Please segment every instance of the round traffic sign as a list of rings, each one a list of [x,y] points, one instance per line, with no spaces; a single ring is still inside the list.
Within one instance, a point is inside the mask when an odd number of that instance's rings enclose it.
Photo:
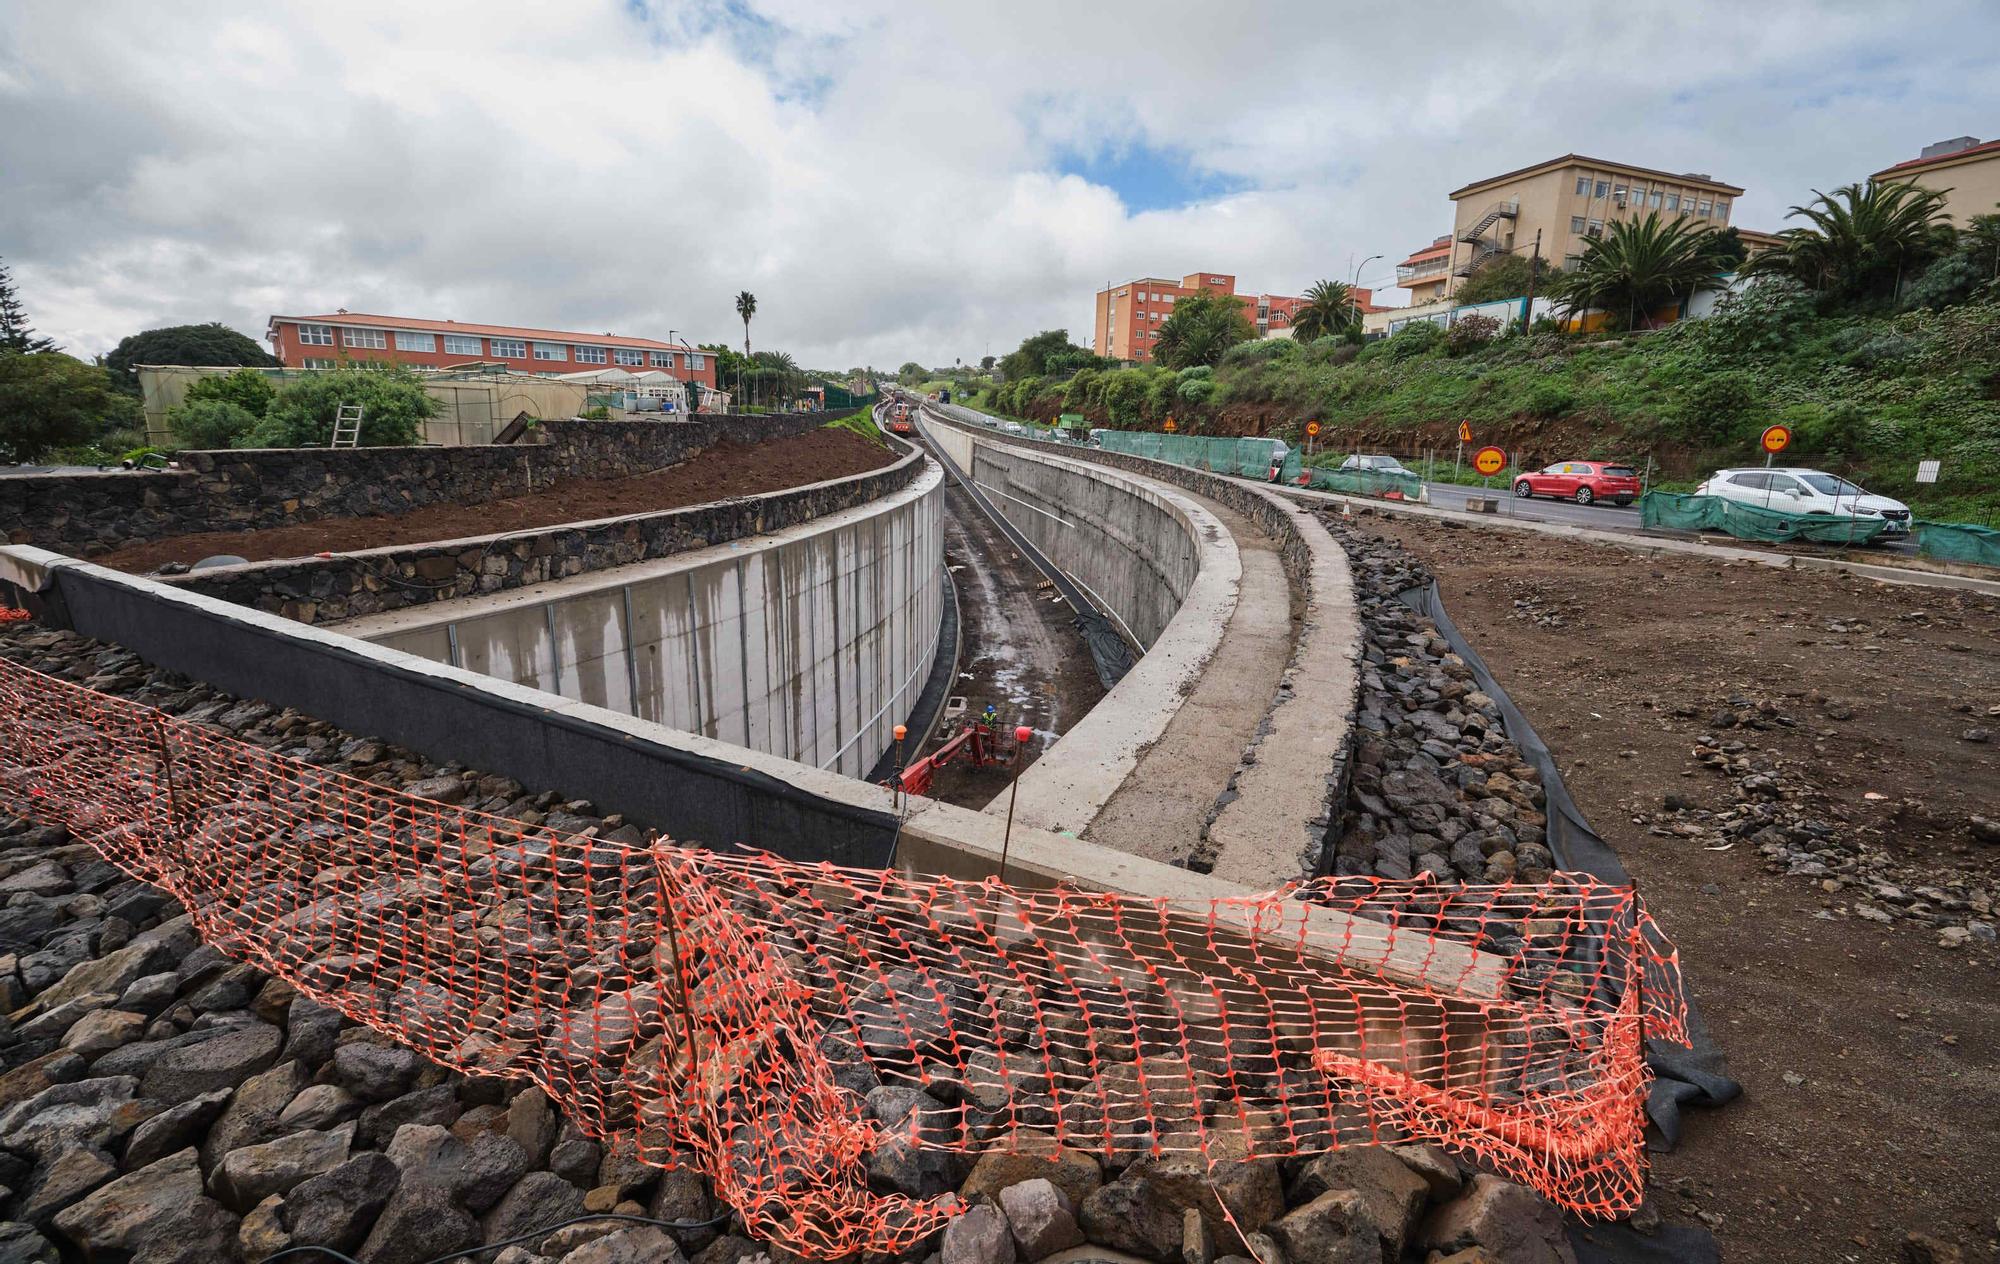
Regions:
[[[1305,432],[1308,437],[1317,437],[1321,430],[1320,423],[1316,420],[1311,420],[1306,423],[1305,428]]]
[[[1783,450],[1787,447],[1792,436],[1788,427],[1781,425],[1773,425],[1766,428],[1762,433],[1760,440],[1761,447],[1766,451],[1774,454]]]
[[[1489,477],[1498,473],[1505,468],[1507,461],[1506,453],[1498,447],[1488,446],[1479,450],[1473,457],[1474,468],[1481,474]]]

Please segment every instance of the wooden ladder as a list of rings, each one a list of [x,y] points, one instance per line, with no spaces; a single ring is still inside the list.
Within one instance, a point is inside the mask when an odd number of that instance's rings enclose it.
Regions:
[[[338,405],[330,448],[357,448],[362,424],[363,405]]]

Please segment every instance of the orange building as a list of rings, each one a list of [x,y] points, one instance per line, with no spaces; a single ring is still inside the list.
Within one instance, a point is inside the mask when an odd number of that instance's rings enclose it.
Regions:
[[[422,369],[438,369],[473,363],[502,364],[513,370],[550,376],[614,367],[637,373],[656,370],[717,388],[715,357],[687,344],[612,335],[341,312],[307,316],[273,315],[266,334],[278,359],[287,368],[332,368],[343,361],[370,364],[399,363]]]
[[[1199,272],[1174,280],[1148,276],[1099,291],[1095,297],[1092,350],[1102,357],[1145,363],[1151,362],[1159,331],[1178,300],[1205,290],[1235,297],[1260,337],[1287,336],[1294,313],[1307,302],[1303,297],[1262,294],[1237,294],[1235,275]],[[1360,312],[1378,311],[1370,290],[1357,288],[1352,291]]]

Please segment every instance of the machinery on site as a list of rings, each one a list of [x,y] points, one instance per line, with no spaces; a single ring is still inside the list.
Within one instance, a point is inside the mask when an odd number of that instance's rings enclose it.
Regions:
[[[890,410],[887,428],[890,432],[900,435],[909,435],[915,433],[911,417],[910,405],[906,402],[898,401]]]
[[[1015,728],[1013,745],[1002,748],[990,711],[978,721],[969,722],[931,753],[911,763],[891,780],[891,787],[909,795],[929,795],[937,770],[961,759],[973,767],[1008,766],[1016,764],[1033,732],[1025,726]]]

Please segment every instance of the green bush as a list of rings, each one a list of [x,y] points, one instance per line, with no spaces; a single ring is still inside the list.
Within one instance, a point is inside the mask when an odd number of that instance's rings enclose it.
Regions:
[[[165,413],[168,427],[185,449],[200,450],[229,449],[258,425],[260,417],[231,400],[220,398],[188,399]]]
[[[418,441],[423,420],[437,415],[442,407],[426,392],[418,375],[401,366],[384,369],[344,368],[313,374],[286,385],[275,397],[262,420],[235,445],[246,448],[326,447],[330,444],[337,408],[342,405],[359,404],[364,408],[360,440],[361,446],[403,446]]]
[[[1574,409],[1576,402],[1575,393],[1567,383],[1553,378],[1545,378],[1532,383],[1524,393],[1522,410],[1533,417],[1556,418],[1565,415]]]
[[[268,377],[254,369],[244,368],[228,374],[205,375],[191,384],[183,398],[182,403],[216,400],[233,404],[254,418],[262,418],[277,391]]]
[[[1400,362],[1429,356],[1443,348],[1447,337],[1445,330],[1430,321],[1418,321],[1404,326],[1382,344],[1389,359]]]
[[[1190,378],[1180,381],[1177,390],[1178,397],[1184,403],[1198,406],[1208,404],[1216,393],[1216,383],[1210,378]]]
[[[1684,388],[1675,420],[1677,432],[1689,439],[1712,442],[1725,440],[1738,431],[1743,421],[1761,402],[1762,396],[1750,375],[1739,370],[1705,374],[1697,377]]]

